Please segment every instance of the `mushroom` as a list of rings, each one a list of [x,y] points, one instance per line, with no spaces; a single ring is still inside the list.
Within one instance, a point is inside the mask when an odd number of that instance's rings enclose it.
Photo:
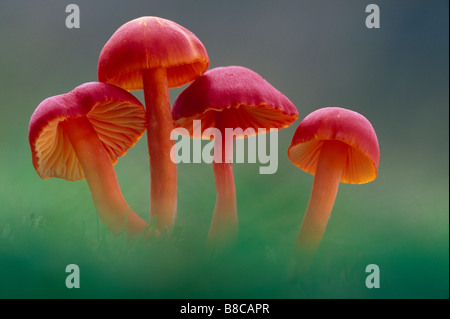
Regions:
[[[156,219],[156,226],[161,230],[172,227],[176,216],[177,192],[176,164],[170,160],[170,151],[175,142],[170,139],[173,124],[168,89],[181,86],[190,82],[205,72],[209,65],[209,59],[202,43],[192,32],[172,21],[156,17],[141,17],[124,24],[112,35],[101,51],[98,63],[98,81],[114,84],[127,90],[144,90],[145,105],[146,109],[148,146],[151,177],[151,216]]]
[[[117,158],[125,154],[139,139],[145,131],[145,112],[141,103],[132,95],[126,91],[109,84],[94,82],[90,82],[79,86],[68,93],[47,98],[38,105],[30,120],[29,129],[29,141],[32,153],[32,161],[35,169],[41,178],[46,179],[54,177],[72,181],[86,179],[101,220],[115,236],[125,230],[128,236],[142,233],[148,225],[145,221],[130,209],[120,190],[113,166],[117,162]]]
[[[201,131],[203,136],[208,128],[215,128],[221,131],[222,140],[214,138],[214,151],[213,168],[217,195],[216,202],[208,236],[208,245],[219,250],[232,243],[236,236],[238,224],[235,187],[232,164],[229,160],[233,150],[233,139],[226,141],[225,128],[233,129],[242,128],[235,137],[243,137],[247,129],[253,129],[253,134],[257,134],[259,128],[273,128],[280,129],[290,126],[298,117],[298,111],[292,102],[263,78],[252,70],[238,66],[212,68],[188,86],[175,100],[172,110],[175,126],[186,129],[191,137],[201,137],[195,135],[194,120],[201,120]],[[221,154],[218,159],[217,152]]]
[[[335,107],[327,107],[315,111],[308,115],[299,125],[293,137],[292,142],[288,150],[288,156],[292,162],[303,170],[315,175],[311,195],[299,233],[294,246],[294,255],[298,262],[297,268],[298,274],[303,274],[309,270],[314,255],[324,234],[335,200],[340,182],[355,184],[361,184],[369,182],[375,179],[377,175],[379,160],[379,147],[376,134],[371,124],[365,117],[358,113],[347,109]]]

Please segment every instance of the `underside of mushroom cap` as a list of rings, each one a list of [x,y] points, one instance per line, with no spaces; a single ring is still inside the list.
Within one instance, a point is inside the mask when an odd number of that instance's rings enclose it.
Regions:
[[[315,174],[320,152],[324,141],[329,140],[335,140],[340,141],[348,145],[348,154],[341,181],[345,183],[360,184],[369,182],[375,179],[377,175],[380,154],[377,136],[370,122],[362,115],[358,113],[347,109],[336,107],[327,107],[315,111],[308,115],[299,125],[293,137],[291,145],[288,151],[288,155],[290,159],[295,165],[312,174]]]
[[[251,128],[257,131],[259,127],[267,129],[273,128],[282,129],[292,124],[298,117],[298,110],[291,101],[262,77],[248,68],[238,66],[217,67],[208,71],[202,76],[196,80],[178,96],[173,105],[172,113],[174,118],[175,126],[187,129],[192,137],[193,133],[193,120],[201,120],[202,131],[210,127],[217,127],[218,118],[228,128],[240,128],[244,130]]]
[[[206,50],[201,42],[191,31],[172,21],[157,17],[142,17],[128,22],[121,26],[109,39],[101,51],[98,64],[98,81],[114,84],[128,90],[139,90],[143,88],[142,74],[144,69],[157,68],[166,68],[169,88],[178,87],[190,82],[205,72],[209,66],[209,60]]]
[[[103,83],[91,82],[79,86],[68,93],[47,98],[39,104],[31,118],[29,126],[29,141],[32,153],[32,159],[34,167],[41,178],[46,179],[53,177],[61,178],[72,181],[84,179],[84,174],[78,159],[68,138],[60,124],[71,119],[86,116],[94,129],[108,154],[113,165],[117,162],[117,158],[125,154],[139,139],[145,131],[145,110],[141,103],[132,95],[126,91],[115,86]]]

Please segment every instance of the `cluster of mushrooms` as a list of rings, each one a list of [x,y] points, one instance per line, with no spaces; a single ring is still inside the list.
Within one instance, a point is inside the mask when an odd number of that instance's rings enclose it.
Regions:
[[[114,235],[126,232],[128,238],[151,234],[157,236],[172,229],[177,216],[177,178],[176,165],[169,156],[175,141],[170,137],[174,128],[184,128],[192,138],[203,138],[194,134],[193,121],[201,119],[201,132],[213,127],[223,132],[227,128],[255,129],[286,128],[298,119],[298,111],[294,104],[258,74],[247,68],[236,66],[220,67],[209,70],[209,59],[203,44],[192,32],[172,21],[156,17],[142,17],[123,24],[111,37],[101,51],[98,63],[98,81],[82,84],[66,94],[50,97],[41,102],[32,115],[29,126],[29,138],[34,168],[42,179],[55,177],[73,181],[86,179],[100,219]],[[298,126],[288,150],[288,156],[295,165],[315,176],[310,200],[293,250],[301,268],[307,269],[324,233],[335,199],[339,183],[365,183],[376,179],[379,160],[379,148],[375,131],[367,119],[358,113],[338,107],[326,107],[309,114]],[[148,223],[132,210],[122,195],[113,166],[141,137],[146,130],[147,134],[151,181],[150,204],[151,217]],[[232,163],[225,158],[225,141],[214,139],[214,153],[222,151],[221,160],[214,160],[212,164],[214,172],[217,196],[207,241],[210,247],[223,247],[233,242],[237,235],[238,223]],[[191,83],[176,99],[171,107],[169,97],[169,88],[179,87]],[[144,90],[145,107],[129,91]]]

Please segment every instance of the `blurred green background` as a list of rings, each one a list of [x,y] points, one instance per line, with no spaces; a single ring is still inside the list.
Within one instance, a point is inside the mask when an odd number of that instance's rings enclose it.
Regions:
[[[0,10],[0,298],[383,298],[449,298],[449,1],[324,1],[220,1],[99,1],[1,0]],[[29,119],[36,106],[47,97],[67,92],[85,82],[96,80],[97,60],[102,47],[116,29],[125,22],[144,15],[153,15],[173,20],[194,32],[206,46],[212,66],[243,65],[259,73],[294,102],[299,111],[299,120],[291,127],[279,132],[279,169],[275,175],[258,175],[259,164],[234,164],[240,226],[238,246],[219,258],[210,258],[204,248],[215,199],[214,178],[209,164],[179,164],[178,219],[173,235],[152,243],[126,243],[124,238],[112,238],[98,221],[86,181],[41,180],[32,166],[27,134]],[[299,121],[312,111],[325,106],[341,106],[357,111],[369,119],[378,133],[381,155],[378,179],[368,184],[358,185],[341,184],[333,212],[310,274],[300,282],[290,280],[286,273],[286,266],[309,198],[313,177],[295,167],[287,158],[287,148]],[[149,220],[149,173],[145,136],[115,167],[121,188],[130,206],[144,218]],[[372,2],[380,5],[381,29],[366,29],[365,6]],[[72,263],[79,264],[81,272],[81,289],[67,290],[65,266]],[[67,29],[65,8],[70,3],[78,4],[81,11],[81,29]],[[373,262],[380,267],[381,289],[367,289],[365,267]],[[178,95],[182,88],[171,90],[171,101]]]

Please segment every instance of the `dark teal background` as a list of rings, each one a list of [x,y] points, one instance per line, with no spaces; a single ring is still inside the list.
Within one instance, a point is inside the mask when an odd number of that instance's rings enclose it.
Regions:
[[[81,9],[81,29],[65,28],[67,1],[47,1],[1,0],[0,5],[0,298],[116,298],[120,297],[163,298],[449,298],[449,8],[448,1],[346,1],[171,1],[74,1]],[[279,132],[279,169],[275,175],[258,175],[259,164],[235,164],[235,175],[240,225],[238,246],[222,258],[210,259],[203,250],[215,199],[213,169],[207,164],[182,164],[178,166],[178,220],[173,236],[153,243],[126,244],[124,238],[112,238],[98,221],[86,181],[41,180],[32,166],[27,134],[29,119],[35,108],[46,97],[67,92],[85,82],[97,80],[97,60],[102,47],[116,29],[125,22],[144,15],[155,15],[172,20],[193,31],[206,46],[212,66],[243,65],[260,74],[288,97],[298,107],[299,119],[292,127]],[[286,273],[286,265],[309,198],[313,177],[294,166],[287,158],[287,148],[297,125],[310,112],[324,106],[341,106],[361,113],[371,121],[378,135],[381,156],[378,179],[365,185],[341,185],[330,221],[310,274],[300,283],[290,281]],[[121,188],[130,206],[144,218],[149,219],[149,175],[145,136],[115,167]],[[65,286],[65,266],[72,263],[79,264],[81,271],[81,290],[68,290]],[[380,266],[382,288],[369,290],[365,286],[365,266],[372,263]],[[370,3],[378,4],[381,11],[381,29],[365,28],[365,7]],[[182,88],[171,90],[171,101],[180,93]]]

